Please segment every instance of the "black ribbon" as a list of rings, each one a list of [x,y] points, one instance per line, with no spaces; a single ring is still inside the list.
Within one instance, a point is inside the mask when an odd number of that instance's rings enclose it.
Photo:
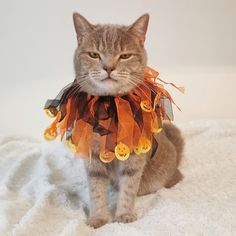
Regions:
[[[61,112],[61,118],[59,122],[65,118],[66,114],[66,106],[68,98],[72,98],[72,103],[75,95],[76,97],[75,105],[77,102],[78,115],[77,120],[81,119],[93,127],[93,131],[103,136],[107,134],[105,147],[107,151],[108,150],[113,151],[117,143],[113,140],[117,140],[118,120],[118,115],[115,101],[115,97],[109,96],[102,96],[98,97],[97,101],[93,105],[94,116],[90,111],[91,103],[94,97],[84,92],[80,91],[78,84],[74,81],[73,83],[69,85],[62,89],[55,99],[50,99],[46,101],[44,108],[46,109],[55,108]],[[141,130],[143,129],[143,116],[141,106],[140,108],[141,98],[137,94],[133,93],[132,95],[137,99],[133,99],[130,95],[125,95],[121,97],[123,99],[129,102],[133,115],[135,121]],[[108,128],[103,127],[99,121],[111,119],[110,124]],[[158,145],[154,137],[153,142],[152,156],[154,155],[157,149]],[[153,102],[155,97],[153,93],[151,97]],[[74,124],[76,122],[70,121]]]

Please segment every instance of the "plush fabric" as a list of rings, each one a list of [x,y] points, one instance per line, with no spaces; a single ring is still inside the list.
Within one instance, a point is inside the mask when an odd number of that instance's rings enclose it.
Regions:
[[[23,137],[0,137],[0,235],[29,236],[85,236],[89,235],[104,236],[119,236],[176,235],[210,235],[236,235],[236,126],[236,120],[212,121],[202,120],[179,125],[183,132],[186,142],[185,158],[180,169],[185,176],[183,181],[170,189],[163,189],[155,194],[148,195],[137,199],[136,209],[139,219],[135,222],[128,224],[110,223],[96,230],[87,226],[85,222],[89,199],[84,168],[81,160],[74,160],[71,155],[60,142],[47,143]],[[110,205],[112,210],[116,196],[115,192],[110,191]]]

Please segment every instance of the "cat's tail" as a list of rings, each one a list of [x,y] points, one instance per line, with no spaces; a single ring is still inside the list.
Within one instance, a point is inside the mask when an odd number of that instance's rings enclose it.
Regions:
[[[176,149],[177,155],[177,167],[178,167],[183,157],[184,145],[184,140],[182,136],[181,131],[174,125],[170,123],[163,123],[163,128],[167,137],[174,145]]]

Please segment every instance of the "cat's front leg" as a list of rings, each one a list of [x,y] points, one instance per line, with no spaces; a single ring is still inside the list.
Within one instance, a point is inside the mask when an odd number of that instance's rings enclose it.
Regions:
[[[86,167],[89,187],[90,197],[90,214],[87,223],[90,226],[96,228],[100,227],[105,224],[111,220],[111,215],[107,205],[108,199],[107,192],[108,188],[109,180],[108,172],[106,166],[99,159],[95,157],[96,158],[92,158],[91,163],[87,160],[85,164]]]
[[[136,220],[137,218],[135,213],[134,210],[135,201],[139,187],[140,180],[141,178],[146,161],[145,157],[138,156],[134,155],[131,155],[128,160],[119,163],[119,193],[116,212],[115,219],[116,221],[124,223],[128,223]]]

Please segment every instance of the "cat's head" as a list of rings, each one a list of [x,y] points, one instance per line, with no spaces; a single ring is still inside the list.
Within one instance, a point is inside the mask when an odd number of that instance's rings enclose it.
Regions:
[[[83,91],[93,95],[102,96],[112,95],[113,96],[125,94],[142,82],[147,61],[147,57],[144,45],[145,37],[148,25],[149,18],[148,14],[141,16],[136,22],[129,26],[111,25],[93,25],[87,21],[84,17],[75,12],[73,16],[75,29],[77,34],[78,46],[75,52],[74,61],[77,82],[79,83]]]

